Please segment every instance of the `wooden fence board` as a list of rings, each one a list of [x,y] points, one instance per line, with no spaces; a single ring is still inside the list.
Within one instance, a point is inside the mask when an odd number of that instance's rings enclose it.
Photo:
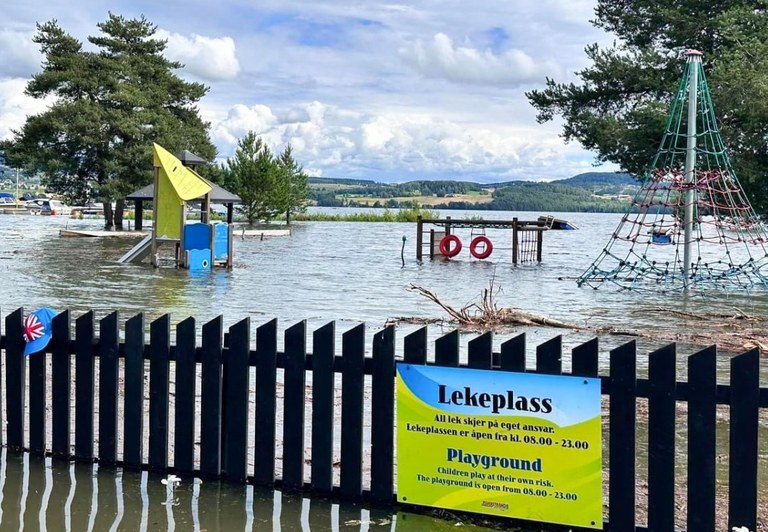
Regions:
[[[460,339],[458,330],[454,330],[442,336],[435,341],[435,363],[440,366],[455,367],[459,365],[459,360],[460,350],[459,339]]]
[[[610,478],[609,495],[610,521],[611,530],[635,530],[635,493],[636,405],[635,393],[636,387],[636,343],[632,341],[610,351],[610,380],[611,378],[609,421],[609,472]]]
[[[23,353],[24,349],[23,330],[24,312],[23,307],[6,316],[6,345],[5,349],[6,387],[6,421],[7,445],[12,449],[21,449],[25,448],[24,435],[25,403],[24,389],[26,378],[26,365]]]
[[[140,468],[144,462],[144,419],[145,365],[144,360],[145,338],[145,321],[143,313],[139,313],[127,320],[125,327],[124,374],[124,436],[123,459],[124,465],[129,468]]]
[[[169,396],[170,335],[170,317],[166,314],[154,320],[150,325],[149,414],[149,455],[148,464],[150,469],[160,471],[165,470],[168,465]]]
[[[562,373],[562,336],[559,335],[536,347],[536,358],[537,362],[536,373],[558,375]]]
[[[676,406],[676,345],[670,344],[651,353],[649,360],[648,438],[648,525],[651,530],[674,530],[675,494],[675,434],[676,422],[675,418]]]
[[[53,335],[51,346],[52,397],[57,398],[52,403],[52,454],[58,458],[68,458],[71,453],[70,447],[71,441],[70,429],[71,413],[71,395],[70,390],[72,374],[71,340],[71,323],[69,310],[65,310],[54,317],[52,323]]]
[[[226,412],[223,430],[225,435],[223,453],[224,469],[228,480],[236,482],[244,482],[247,477],[247,447],[248,407],[249,399],[248,394],[249,386],[250,318],[246,318],[229,328],[229,346],[225,353],[225,364],[224,368],[227,384],[223,392],[225,396]]]
[[[403,357],[405,362],[410,364],[419,365],[426,364],[427,360],[428,338],[428,328],[425,326],[405,336],[403,344],[404,346]]]
[[[757,530],[758,456],[759,400],[760,378],[760,350],[756,348],[748,352],[731,359],[731,377],[730,381],[731,391],[738,390],[740,393],[732,393],[730,402],[729,487],[729,530],[738,527],[745,527],[750,530]]]
[[[365,325],[361,324],[344,333],[342,337],[342,357],[343,363],[342,374],[341,437],[341,464],[339,493],[343,499],[358,501],[362,496],[363,420],[364,383],[365,341]]]
[[[202,476],[216,478],[221,472],[221,413],[222,391],[222,357],[223,321],[222,317],[218,316],[203,325],[201,344],[201,410],[200,415],[201,431],[200,472]]]
[[[306,338],[307,332],[306,321],[301,321],[286,330],[284,339],[285,349],[284,393],[283,450],[283,464],[282,487],[284,492],[299,492],[304,486],[305,399],[306,377]]]
[[[118,312],[113,312],[99,321],[99,370],[98,374],[99,384],[99,446],[98,455],[100,462],[107,464],[114,464],[117,460],[117,430],[118,408],[118,381],[119,369],[118,362],[119,340],[119,333]]]
[[[75,458],[81,461],[92,461],[94,457],[93,449],[94,439],[94,373],[95,369],[94,344],[94,339],[95,324],[93,311],[89,311],[76,319],[75,326]]]
[[[394,485],[394,441],[395,363],[395,328],[391,326],[379,332],[374,336],[373,345],[373,358],[371,410],[372,414],[371,427],[371,496],[373,501],[379,503],[387,503],[392,501]]]
[[[597,337],[577,346],[572,349],[572,374],[585,377],[594,377],[598,375],[599,342]]]
[[[257,329],[256,350],[256,372],[255,455],[254,480],[257,485],[271,487],[275,481],[275,458],[276,430],[275,426],[276,396],[277,324],[277,320],[272,320]]]
[[[334,374],[333,369],[335,354],[335,323],[331,322],[313,332],[312,385],[312,430],[311,459],[311,481],[312,491],[319,495],[330,495],[332,490],[333,432],[330,428],[334,426]]]
[[[516,336],[502,343],[500,347],[500,358],[499,363],[500,367],[503,371],[524,372],[526,369],[526,333],[521,333]]]
[[[173,460],[174,468],[180,475],[191,475],[194,471],[194,445],[195,441],[196,393],[196,323],[194,318],[190,317],[177,324],[176,329],[175,374],[174,451],[174,456]]]
[[[476,369],[491,369],[493,358],[493,335],[492,331],[488,331],[480,336],[469,341],[468,346],[468,367]]]
[[[716,348],[713,346],[690,356],[688,360],[688,380],[689,386],[688,409],[688,453],[687,530],[715,530],[715,508],[716,494],[715,490],[716,426]]]

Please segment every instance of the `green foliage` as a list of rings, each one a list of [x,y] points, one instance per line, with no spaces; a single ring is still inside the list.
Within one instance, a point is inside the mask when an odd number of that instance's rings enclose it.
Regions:
[[[96,50],[85,52],[81,42],[70,36],[54,21],[38,24],[34,42],[39,45],[44,58],[42,71],[33,76],[27,87],[27,94],[39,99],[54,97],[55,101],[48,110],[29,117],[24,125],[5,146],[10,164],[23,167],[31,174],[42,172],[47,188],[74,203],[96,198],[106,202],[119,199],[152,180],[152,143],[156,142],[173,152],[188,148],[207,160],[215,159],[216,151],[208,136],[208,124],[201,120],[196,104],[209,90],[202,84],[185,82],[173,72],[183,65],[167,60],[163,55],[167,43],[155,37],[156,27],[145,18],[128,19],[110,13],[107,20],[97,25],[101,34],[87,38]]]
[[[558,116],[564,120],[563,138],[580,142],[585,148],[596,151],[599,162],[613,161],[632,174],[641,175],[651,163],[664,131],[666,116],[682,71],[684,50],[693,48],[704,52],[704,65],[723,137],[741,182],[759,212],[768,213],[768,187],[764,186],[763,179],[768,170],[768,24],[767,2],[750,0],[722,0],[707,2],[692,0],[598,0],[594,24],[616,35],[619,41],[607,49],[594,44],[586,47],[586,52],[593,65],[577,73],[581,83],[558,83],[548,78],[545,89],[527,92],[528,99],[537,110],[539,123],[549,121]]]
[[[342,214],[318,213],[304,213],[296,216],[295,220],[306,221],[343,221],[366,222],[415,222],[420,215],[423,218],[438,218],[437,213],[428,209],[414,208],[407,208],[394,212],[389,209],[384,209],[382,213],[372,212],[365,212]]]
[[[288,182],[288,197],[286,209],[286,222],[290,225],[292,215],[298,213],[305,212],[309,199],[309,193],[308,176],[303,172],[303,167],[298,164],[293,157],[292,148],[289,143],[276,161],[283,172],[284,177]]]

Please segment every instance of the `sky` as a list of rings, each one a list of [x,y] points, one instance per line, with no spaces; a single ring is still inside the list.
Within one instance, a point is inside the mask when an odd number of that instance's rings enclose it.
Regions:
[[[0,22],[0,138],[9,138],[28,116],[43,111],[49,103],[24,96],[25,83],[41,68],[42,55],[32,40],[36,24],[56,19],[65,31],[85,44],[111,12],[129,18],[144,16],[158,28],[157,35],[167,41],[166,57],[186,65],[176,73],[185,79],[205,83],[210,91],[199,103],[200,114],[210,125],[210,133],[221,162],[233,155],[239,140],[252,130],[277,154],[290,142],[297,161],[313,176],[399,182],[417,179],[453,179],[490,183],[514,180],[547,180],[565,178],[584,172],[617,170],[613,165],[595,166],[595,154],[583,149],[577,142],[564,143],[560,120],[539,125],[524,92],[543,88],[547,76],[559,82],[578,81],[574,73],[589,65],[583,48],[594,42],[609,44],[613,38],[591,24],[596,0],[411,0],[403,3],[333,0],[184,0],[115,0],[107,6],[100,0],[30,0],[5,4]]]

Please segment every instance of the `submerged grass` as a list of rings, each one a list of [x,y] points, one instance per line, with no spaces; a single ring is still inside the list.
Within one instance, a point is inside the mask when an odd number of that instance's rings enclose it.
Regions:
[[[437,214],[432,210],[420,208],[415,208],[401,209],[396,212],[386,208],[381,212],[365,212],[344,214],[320,213],[304,213],[298,214],[293,217],[293,221],[335,221],[358,222],[415,222],[419,216],[426,218],[436,218]]]

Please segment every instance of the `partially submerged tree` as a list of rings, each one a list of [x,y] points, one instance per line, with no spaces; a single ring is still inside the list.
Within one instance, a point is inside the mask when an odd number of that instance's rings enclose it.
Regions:
[[[124,198],[129,192],[152,181],[152,143],[157,142],[172,152],[188,148],[209,162],[215,158],[216,150],[208,136],[209,125],[200,118],[196,105],[209,89],[203,85],[184,81],[173,72],[183,66],[162,56],[167,43],[155,37],[156,27],[145,18],[127,19],[110,13],[106,21],[97,25],[102,34],[88,38],[99,52],[85,52],[81,43],[63,30],[55,20],[38,25],[34,42],[40,45],[44,58],[42,71],[34,76],[27,86],[27,94],[40,99],[52,97],[53,101],[48,110],[28,118],[24,125],[5,146],[9,162],[32,173],[41,172],[49,189],[77,202],[93,198],[104,201],[107,226],[121,225]],[[118,202],[113,221],[111,201]]]
[[[598,0],[594,24],[616,35],[619,41],[608,49],[592,44],[585,49],[592,65],[577,73],[581,83],[560,83],[548,78],[545,89],[526,93],[538,113],[538,122],[547,122],[559,115],[564,121],[563,136],[567,141],[576,140],[586,148],[595,151],[599,162],[614,162],[635,175],[641,175],[652,160],[664,132],[666,118],[683,66],[685,50],[693,48],[704,52],[704,64],[722,135],[731,154],[734,168],[758,213],[768,214],[768,189],[764,182],[768,169],[768,2],[751,0],[722,0],[702,3],[696,0]]]
[[[310,194],[307,174],[303,172],[303,167],[298,164],[294,159],[291,145],[288,144],[278,158],[277,163],[283,171],[286,179],[288,180],[288,198],[286,210],[286,223],[290,226],[292,214],[305,212]]]
[[[269,147],[254,132],[250,132],[240,140],[233,157],[227,160],[227,166],[228,174],[227,183],[240,197],[242,201],[241,210],[250,224],[262,220],[269,221],[287,209],[289,190],[283,169],[278,165]]]

